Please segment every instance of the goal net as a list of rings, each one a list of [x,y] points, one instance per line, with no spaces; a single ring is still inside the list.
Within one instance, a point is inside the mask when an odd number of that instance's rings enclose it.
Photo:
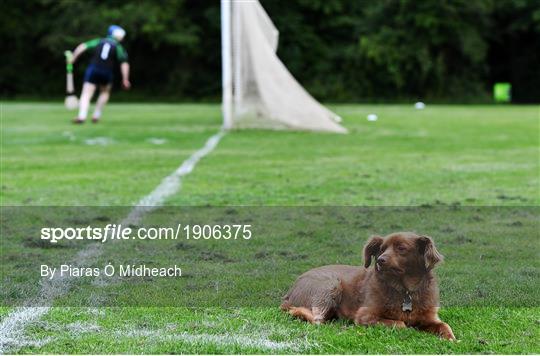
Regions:
[[[320,104],[299,84],[276,55],[279,33],[258,0],[221,0],[223,106],[224,128],[257,128],[326,131],[342,133],[348,132],[338,123],[341,118]]]

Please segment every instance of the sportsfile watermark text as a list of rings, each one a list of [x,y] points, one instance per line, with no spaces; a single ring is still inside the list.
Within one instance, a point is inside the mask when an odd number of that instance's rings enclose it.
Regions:
[[[82,227],[45,227],[41,229],[41,240],[50,240],[50,243],[56,243],[62,240],[95,240],[104,242],[111,240],[175,240],[179,239],[194,240],[208,240],[212,239],[217,240],[248,240],[252,238],[252,225],[245,224],[203,225],[178,224],[174,227],[143,227],[135,228],[124,226],[121,224],[108,224],[103,227],[94,227],[90,226]]]

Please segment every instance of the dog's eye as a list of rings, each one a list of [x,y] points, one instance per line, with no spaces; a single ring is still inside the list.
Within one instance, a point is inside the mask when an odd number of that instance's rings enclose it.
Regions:
[[[402,246],[403,245],[398,245],[397,248],[398,251],[401,252],[405,252],[407,250],[406,247]]]

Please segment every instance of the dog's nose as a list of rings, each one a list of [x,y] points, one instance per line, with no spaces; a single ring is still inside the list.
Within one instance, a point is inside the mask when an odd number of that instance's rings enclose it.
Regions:
[[[386,256],[379,256],[376,261],[378,263],[381,265],[385,265],[387,263],[387,259]]]

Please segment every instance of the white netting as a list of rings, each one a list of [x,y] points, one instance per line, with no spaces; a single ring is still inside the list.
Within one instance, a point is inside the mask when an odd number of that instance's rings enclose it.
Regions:
[[[342,133],[348,132],[338,122],[340,118],[317,102],[294,78],[276,55],[279,33],[258,0],[250,1],[233,1],[231,13],[232,39],[232,66],[233,95],[232,126],[237,127],[284,129],[296,129],[337,132]]]

